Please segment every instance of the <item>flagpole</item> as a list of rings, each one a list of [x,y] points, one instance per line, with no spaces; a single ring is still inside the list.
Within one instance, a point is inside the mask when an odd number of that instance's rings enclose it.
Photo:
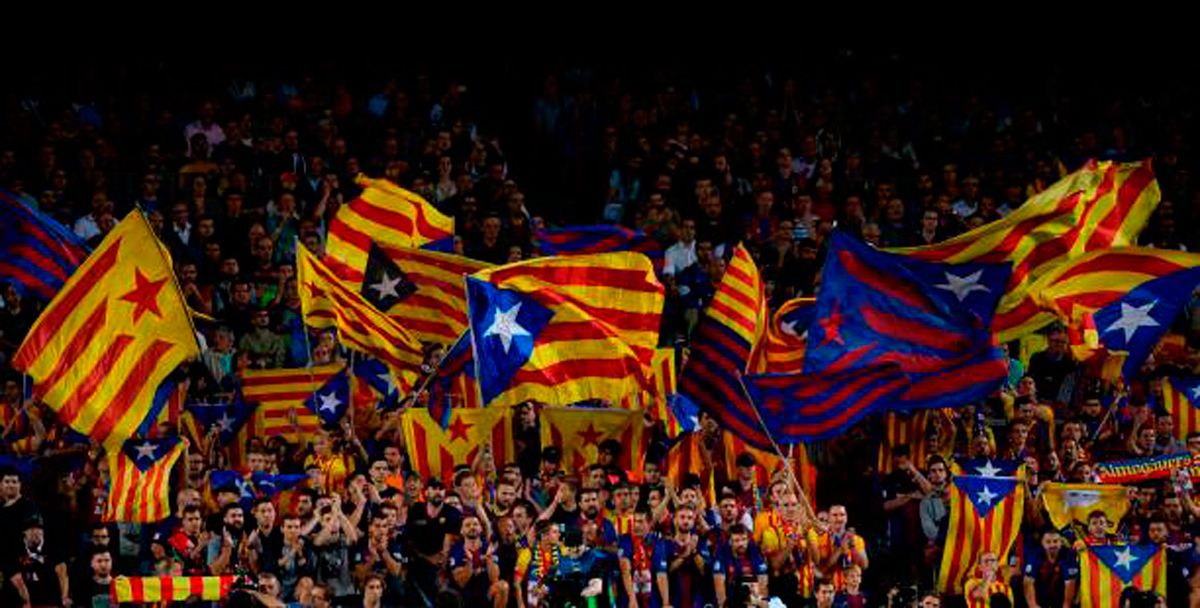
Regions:
[[[307,370],[310,386],[316,385],[313,369],[315,361],[307,324],[305,319],[304,298],[300,297],[301,307],[301,327],[306,349],[306,357],[308,361]],[[303,265],[300,260],[301,254],[299,248],[303,246],[297,235],[294,239],[296,255],[296,273],[298,294],[300,287],[300,270]],[[294,405],[289,405],[290,411],[289,421],[291,424],[293,433],[300,439],[299,432],[298,414]],[[308,395],[310,399],[316,394],[315,390]]]
[[[815,526],[816,520],[816,513],[807,495],[804,491],[797,478],[789,458],[783,451],[771,433],[769,428],[750,395],[739,373],[739,385],[745,398],[752,408],[759,423],[777,455],[783,460],[786,473],[790,481],[806,508],[807,515]]]

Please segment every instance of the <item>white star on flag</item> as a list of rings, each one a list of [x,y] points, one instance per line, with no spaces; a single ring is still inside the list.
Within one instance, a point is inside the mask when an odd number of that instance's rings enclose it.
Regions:
[[[1200,385],[1198,385],[1192,389],[1191,389],[1190,393],[1192,401],[1196,401],[1200,400]]]
[[[391,375],[389,372],[384,372],[377,375],[377,379],[387,387],[387,395],[397,392],[397,388]]]
[[[232,430],[232,428],[234,421],[227,413],[221,415],[221,418],[217,422],[220,432],[226,432]]]
[[[977,501],[985,505],[990,506],[992,503],[999,495],[993,493],[987,485],[985,484],[982,491],[977,494],[976,497]]]
[[[396,288],[401,281],[401,277],[392,278],[386,272],[382,272],[379,281],[368,286],[378,293],[378,300],[386,297],[399,298],[399,294]]]
[[[335,412],[342,402],[337,397],[335,393],[328,394],[319,395],[320,402],[319,411],[326,411]]]
[[[500,337],[505,353],[507,356],[514,336],[530,336],[531,334],[517,322],[517,317],[523,304],[519,302],[507,311],[497,310],[491,325],[484,333],[484,337],[495,335]]]
[[[1138,307],[1131,306],[1125,303],[1121,303],[1121,316],[1103,332],[1106,333],[1119,329],[1123,331],[1126,344],[1128,344],[1133,335],[1142,327],[1155,327],[1161,324],[1150,316],[1150,312],[1157,305],[1157,300]]]
[[[989,288],[979,283],[983,271],[982,269],[964,277],[960,277],[949,272],[944,273],[947,281],[946,283],[935,285],[937,288],[952,292],[960,302],[964,301],[970,294],[976,291],[990,292]]]
[[[137,453],[137,459],[139,460],[145,458],[152,460],[155,458],[156,452],[156,446],[148,441],[147,441],[142,444],[134,447]]]
[[[996,477],[1000,470],[999,468],[995,467],[991,460],[989,459],[984,466],[976,467],[977,476]]]
[[[1127,546],[1121,551],[1116,551],[1114,554],[1116,558],[1116,565],[1128,571],[1132,568],[1132,564],[1133,556],[1130,548]]]

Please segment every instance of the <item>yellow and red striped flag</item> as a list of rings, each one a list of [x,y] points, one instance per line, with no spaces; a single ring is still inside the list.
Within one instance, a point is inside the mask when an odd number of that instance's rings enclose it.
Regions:
[[[884,475],[893,472],[893,448],[903,445],[908,446],[911,460],[919,469],[925,466],[928,449],[926,438],[926,430],[930,420],[931,410],[919,410],[908,414],[890,411],[884,418],[884,436],[879,449],[877,467],[879,474]]]
[[[467,280],[474,352],[482,401],[488,407],[515,405],[528,400],[554,405],[565,405],[593,399],[619,403],[624,396],[653,388],[651,367],[657,343],[664,296],[647,256],[631,252],[614,253],[537,259],[481,271]]]
[[[189,313],[173,273],[171,259],[140,212],[134,211],[118,224],[71,277],[34,324],[13,359],[14,367],[30,375],[35,380],[34,396],[48,404],[66,425],[106,445],[117,446],[133,435],[152,410],[156,391],[181,363],[199,356],[199,349]]]
[[[111,599],[115,603],[184,602],[190,599],[199,599],[203,601],[218,601],[224,599],[232,590],[236,577],[232,575],[224,576],[191,576],[133,577],[119,576],[114,579],[111,588]]]
[[[1012,261],[1013,271],[993,320],[993,328],[1002,343],[1032,332],[1053,321],[1053,314],[1043,310],[1034,299],[1031,284],[1059,264],[1092,251],[1133,244],[1159,202],[1160,192],[1149,161],[1122,164],[1091,161],[1082,168],[1035,195],[1010,215],[938,244],[897,250],[924,260],[955,263]]]
[[[757,448],[731,433],[725,432],[723,436],[724,460],[726,479],[737,479],[736,457],[743,452],[750,453],[757,465],[755,483],[765,492],[773,479],[785,472],[785,462],[776,452]],[[796,444],[788,447],[792,450],[787,465],[791,467],[792,473],[811,503],[816,500],[817,468],[811,463],[806,446],[802,444]]]
[[[1136,545],[1113,545],[1089,547],[1080,554],[1080,576],[1079,595],[1081,608],[1110,608],[1121,604],[1122,592],[1129,587],[1144,591],[1152,591],[1165,599],[1167,592],[1167,555],[1165,546],[1150,544]]]
[[[113,522],[142,523],[158,522],[170,515],[171,471],[188,446],[187,440],[177,437],[159,439],[132,439],[108,452],[110,479],[103,517],[104,521]]]
[[[644,409],[649,411],[654,419],[663,422],[668,437],[674,439],[682,432],[682,426],[677,419],[672,407],[672,399],[676,392],[675,348],[669,347],[656,349],[652,366],[654,391],[644,390],[636,394],[626,396],[620,403],[620,408],[629,410]]]
[[[249,436],[283,436],[293,442],[309,437],[320,429],[320,420],[304,403],[309,398],[335,374],[342,370],[344,365],[338,364],[309,368],[262,370],[248,370],[242,373],[242,385],[243,397],[246,402],[258,404],[251,423],[242,429]]]
[[[790,299],[783,304],[773,317],[764,337],[765,347],[761,350],[766,359],[766,372],[773,373],[799,374],[803,372],[803,364],[807,340],[807,328],[815,313],[815,298],[805,297]]]
[[[949,519],[947,536],[938,579],[939,593],[961,594],[966,581],[974,570],[980,555],[993,552],[1003,564],[1019,533],[1024,511],[1024,480],[1013,477],[953,476],[949,489]]]
[[[416,472],[423,478],[436,477],[450,484],[455,465],[471,465],[483,445],[489,442],[497,468],[512,460],[515,454],[512,442],[512,408],[452,409],[449,424],[444,430],[429,414],[426,408],[408,408],[401,417],[401,424],[408,456]]]
[[[599,444],[609,438],[621,442],[622,448],[617,464],[623,470],[634,471],[642,464],[644,451],[643,438],[644,421],[642,411],[604,408],[548,407],[541,410],[541,433],[543,446],[555,445],[562,450],[562,461],[564,470],[576,472],[597,461]]]
[[[1161,379],[1163,408],[1172,417],[1175,434],[1178,439],[1185,440],[1193,433],[1200,433],[1200,378],[1192,377],[1169,377]]]
[[[360,282],[373,242],[385,249],[416,248],[431,242],[452,238],[454,234],[454,219],[443,214],[420,196],[385,179],[373,179],[360,176],[356,180],[364,189],[360,196],[339,209],[329,226],[326,253],[332,259],[328,264],[340,273],[346,272],[345,278],[353,280],[356,272]]]
[[[339,341],[348,347],[373,357],[388,367],[399,391],[406,394],[415,383],[424,358],[421,344],[394,320],[375,308],[360,294],[350,289],[306,248],[298,249],[297,268],[300,296],[306,325],[318,328],[336,327]]]

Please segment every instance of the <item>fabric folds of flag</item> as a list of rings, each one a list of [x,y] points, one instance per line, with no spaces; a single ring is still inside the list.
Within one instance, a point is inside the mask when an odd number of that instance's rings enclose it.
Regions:
[[[361,385],[365,383],[375,397],[376,409],[387,410],[397,407],[401,395],[393,377],[387,367],[377,360],[364,356],[355,360],[352,366],[353,379]]]
[[[995,344],[989,326],[1010,271],[1008,264],[950,264],[926,262],[902,255],[880,251],[840,231],[833,234],[816,305],[816,320],[809,330],[805,361],[805,372],[830,372],[895,362],[912,381],[898,399],[876,405],[880,409],[904,409],[956,407],[983,400],[1001,386],[1008,376],[1007,357]]]
[[[766,336],[766,343],[763,353],[766,358],[766,370],[771,373],[781,373],[786,374],[802,372],[807,340],[807,332],[815,317],[815,298],[805,297],[790,299],[782,305],[772,318]]]
[[[1176,439],[1185,440],[1190,434],[1200,432],[1200,377],[1169,377],[1161,379],[1162,393],[1162,408],[1172,417]]]
[[[429,384],[428,407],[431,417],[440,424],[443,429],[450,423],[450,412],[453,407],[480,407],[478,389],[474,376],[474,368],[470,336],[465,331],[445,354]]]
[[[234,440],[241,430],[252,417],[256,408],[254,403],[247,403],[242,394],[237,391],[228,402],[206,403],[190,403],[185,406],[186,413],[193,417],[196,423],[198,435],[195,439],[202,439],[215,427],[217,431],[217,440],[219,444],[224,445]]]
[[[552,405],[565,405],[595,399],[618,403],[624,396],[644,389],[653,390],[651,366],[657,344],[664,292],[644,255],[626,252],[537,259],[482,271],[466,280],[476,369],[482,401],[487,407],[516,405],[529,399]]]
[[[909,381],[896,364],[890,363],[830,373],[794,374],[753,374],[744,377],[745,386],[765,423],[778,443],[789,444],[824,439],[844,433],[847,429],[872,411],[877,402],[888,403],[907,388]]]
[[[247,401],[258,403],[258,408],[253,417],[253,425],[249,434],[259,436],[283,436],[293,442],[308,437],[320,429],[319,418],[305,406],[306,400],[331,377],[344,367],[338,364],[309,368],[265,370],[246,370],[241,376],[243,396]]]
[[[1158,204],[1160,192],[1149,161],[1122,164],[1092,161],[1035,196],[1003,219],[987,224],[941,243],[898,251],[924,260],[956,263],[971,262],[1012,262],[1013,271],[992,324],[1000,342],[1004,342],[1034,331],[1053,321],[1053,316],[1040,308],[1033,298],[1032,283],[1056,266],[1091,251],[1133,244]]]
[[[644,425],[642,412],[637,410],[554,407],[548,407],[541,411],[542,444],[558,446],[562,449],[562,462],[565,470],[580,472],[586,466],[596,462],[600,443],[610,439],[619,441],[623,448],[616,465],[626,471],[636,470],[641,465],[644,449],[642,438]]]
[[[511,460],[515,455],[512,439],[512,408],[454,409],[449,424],[444,430],[423,408],[408,408],[401,417],[401,424],[408,456],[416,473],[425,478],[436,477],[450,484],[455,465],[471,465],[485,445],[489,446],[497,467]]]
[[[186,440],[176,437],[159,439],[132,439],[108,453],[110,480],[103,516],[104,521],[130,523],[148,523],[160,521],[171,514],[169,502],[171,493],[170,478],[172,469],[186,449],[188,444]]]
[[[325,427],[335,427],[349,409],[351,399],[349,373],[344,369],[331,376],[305,400],[306,407],[317,415]]]
[[[1056,528],[1063,529],[1075,523],[1086,525],[1088,516],[1092,512],[1098,510],[1104,512],[1110,523],[1109,532],[1114,534],[1120,521],[1130,507],[1128,492],[1124,486],[1104,484],[1062,483],[1051,482],[1046,485],[1042,492],[1044,504],[1051,521]]]
[[[300,247],[297,256],[297,270],[300,296],[306,325],[318,328],[336,327],[339,341],[348,347],[375,358],[388,367],[401,392],[408,392],[416,382],[423,359],[422,345],[393,319],[376,309],[363,296],[349,288],[306,248]]]
[[[0,277],[18,283],[31,293],[47,301],[55,296],[75,270],[87,258],[87,245],[72,232],[54,220],[32,209],[9,192],[0,189]]]
[[[115,603],[185,602],[195,597],[202,601],[215,602],[225,599],[231,592],[237,577],[232,575],[223,576],[188,576],[134,577],[120,576],[113,579],[110,598]]]
[[[118,446],[135,433],[152,410],[156,391],[179,365],[200,355],[190,316],[174,275],[169,254],[161,247],[143,215],[133,211],[107,235],[95,252],[79,267],[39,317],[14,357],[12,365],[35,379],[34,395],[49,405],[63,422],[80,433],[107,445]]]
[[[345,278],[355,282],[360,281],[373,243],[377,242],[384,250],[417,248],[427,244],[452,238],[454,234],[454,219],[439,212],[435,207],[418,195],[384,179],[373,179],[360,176],[357,181],[364,189],[360,196],[339,209],[329,226],[326,252],[330,259],[328,264],[340,273],[346,272]]]
[[[961,594],[966,580],[973,572],[979,558],[985,552],[995,553],[1001,563],[1005,563],[1007,556],[1018,536],[1024,509],[1024,482],[1016,478],[972,476],[954,476],[949,486],[949,521],[946,542],[938,579],[938,588],[940,593]]]
[[[675,365],[676,351],[673,347],[656,349],[652,367],[654,390],[650,391],[644,390],[637,394],[626,396],[620,404],[621,409],[646,409],[654,419],[663,422],[668,439],[673,439],[683,432],[683,426],[676,416],[673,405],[676,395],[676,369]]]
[[[889,412],[883,418],[884,427],[877,460],[877,469],[881,475],[894,471],[893,450],[900,446],[908,447],[911,461],[920,467],[924,466],[928,453],[926,438],[926,430],[936,412],[926,410],[908,413],[900,412]]]
[[[1109,608],[1120,605],[1123,593],[1128,588],[1154,592],[1160,597],[1167,597],[1167,572],[1168,564],[1166,547],[1154,544],[1135,545],[1112,545],[1088,547],[1080,553],[1080,576],[1079,595],[1081,608]]]
[[[538,247],[541,254],[546,256],[563,255],[577,255],[629,251],[642,253],[650,257],[656,269],[660,269],[664,258],[661,246],[655,239],[640,231],[617,225],[594,225],[570,226],[559,228],[543,229],[536,234]]]
[[[771,442],[742,386],[742,374],[753,371],[764,371],[751,364],[758,361],[757,350],[766,332],[766,306],[761,277],[748,251],[740,244],[734,251],[712,300],[693,334],[690,354],[679,378],[679,393],[715,418],[721,426],[760,449],[772,450]]]

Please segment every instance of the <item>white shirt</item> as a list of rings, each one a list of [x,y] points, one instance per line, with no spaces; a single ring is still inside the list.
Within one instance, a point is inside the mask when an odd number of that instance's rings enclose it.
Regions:
[[[102,233],[94,217],[89,213],[78,219],[75,223],[72,231],[83,240],[87,240]]]
[[[663,273],[666,275],[672,275],[697,262],[697,257],[695,251],[695,239],[689,243],[685,243],[681,241],[676,242],[665,251]]]

